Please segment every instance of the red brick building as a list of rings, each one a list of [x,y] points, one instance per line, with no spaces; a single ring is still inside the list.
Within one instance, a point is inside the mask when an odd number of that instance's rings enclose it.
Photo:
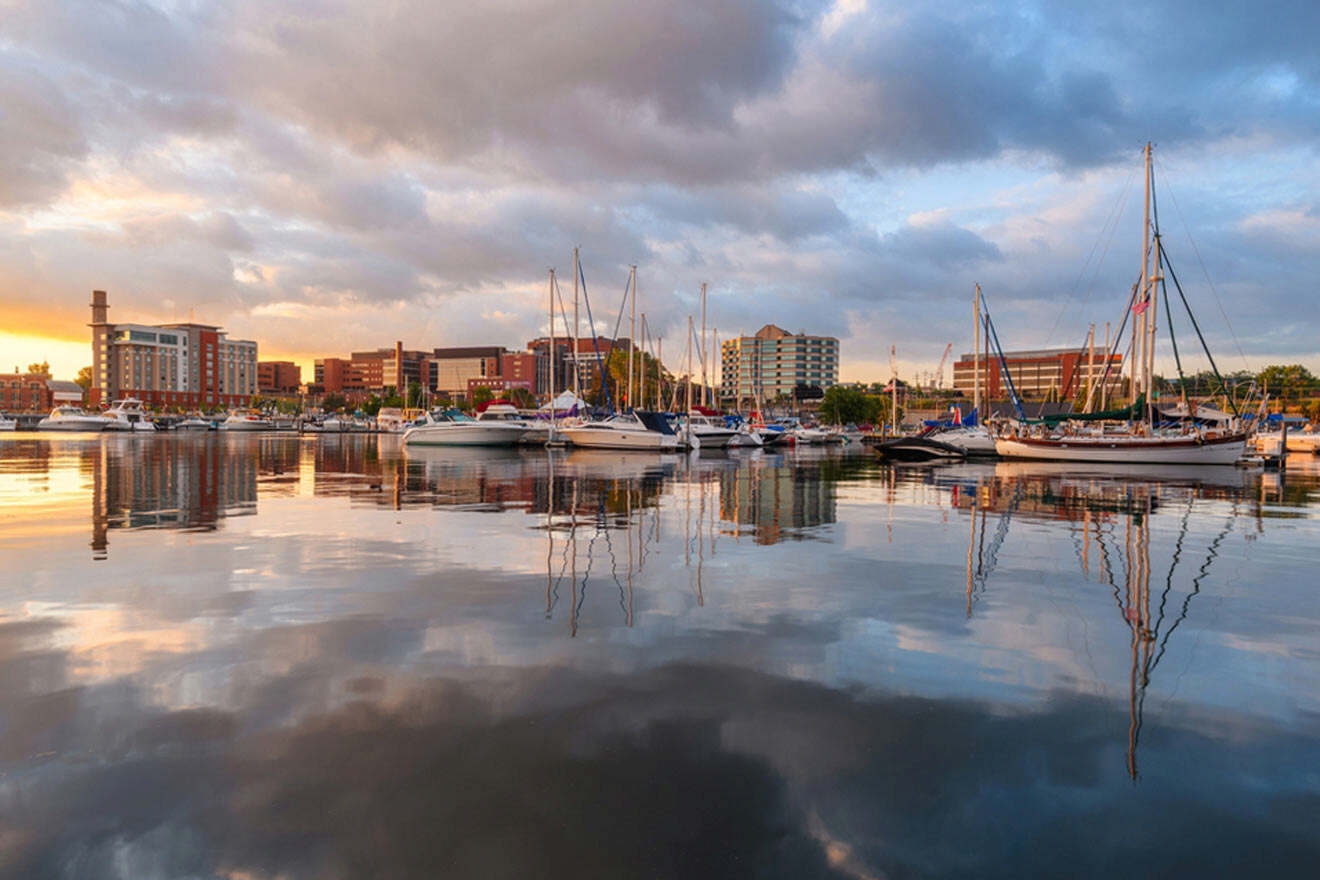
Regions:
[[[1092,367],[1090,349],[1057,349],[1005,352],[1004,357],[1016,391],[1023,398],[1036,399],[1054,396],[1060,399],[1069,399],[1086,390],[1092,370],[1097,383],[1103,378],[1112,398],[1121,389],[1122,354],[1112,355],[1109,373],[1105,374],[1105,352],[1097,347]],[[981,379],[983,391],[991,398],[1008,396],[1008,386],[997,354],[988,360],[983,356],[981,360]],[[954,387],[970,397],[973,393],[974,360],[971,352],[963,355],[953,366]]]
[[[46,411],[52,408],[51,400],[47,385],[48,375],[41,373],[0,373],[0,411],[24,411],[33,412]]]
[[[298,364],[287,361],[262,361],[257,364],[257,376],[258,392],[265,394],[282,394],[297,393],[301,385],[301,369]]]

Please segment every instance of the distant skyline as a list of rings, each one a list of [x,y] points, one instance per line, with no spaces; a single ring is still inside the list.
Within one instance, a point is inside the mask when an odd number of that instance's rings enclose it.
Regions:
[[[385,345],[521,344],[546,332],[546,270],[553,265],[571,286],[572,247],[580,246],[598,332],[611,335],[629,264],[637,264],[642,310],[663,335],[671,368],[703,281],[710,285],[708,324],[726,338],[770,324],[840,338],[842,381],[886,380],[892,343],[904,378],[933,369],[950,341],[956,355],[971,348],[971,286],[982,283],[1006,348],[1079,346],[1090,322],[1117,322],[1140,263],[1140,148],[1154,140],[1164,241],[1224,371],[1293,361],[1320,368],[1320,161],[1316,147],[1320,124],[1320,3],[920,3],[671,0],[441,3],[426,0],[255,2],[0,0],[0,371],[46,359],[63,379],[90,362],[87,305],[92,288],[109,290],[112,321],[149,323],[194,317],[260,343],[261,358],[299,361]],[[1175,315],[1184,357],[1195,344],[1185,320]]]

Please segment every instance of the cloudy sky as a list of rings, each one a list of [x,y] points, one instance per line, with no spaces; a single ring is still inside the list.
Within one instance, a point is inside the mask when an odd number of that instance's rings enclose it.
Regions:
[[[1089,322],[1117,321],[1140,263],[1140,148],[1155,141],[1165,243],[1223,368],[1298,360],[1320,367],[1320,313],[1312,306],[1320,264],[1320,53],[1320,6],[1312,2],[1129,2],[905,3],[721,0],[484,0],[480,3],[329,0],[0,0],[0,368],[47,356],[61,376],[86,363],[89,290],[109,289],[112,321],[204,320],[261,343],[262,356],[303,360],[381,345],[503,344],[515,348],[545,331],[546,269],[571,277],[572,247],[579,244],[598,328],[611,332],[630,263],[638,266],[642,310],[676,352],[703,281],[710,283],[710,322],[724,337],[772,323],[842,338],[844,379],[882,378],[894,343],[903,372],[932,370],[947,343],[969,349],[971,285],[982,283],[1007,347],[1080,344]]]

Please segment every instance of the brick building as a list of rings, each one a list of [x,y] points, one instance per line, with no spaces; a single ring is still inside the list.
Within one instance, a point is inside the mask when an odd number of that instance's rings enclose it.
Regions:
[[[259,392],[265,394],[284,394],[297,393],[301,385],[301,368],[298,364],[287,361],[260,361],[257,366],[257,382]]]
[[[1055,396],[1059,399],[1070,399],[1085,391],[1092,375],[1097,384],[1103,377],[1111,399],[1122,391],[1122,354],[1112,354],[1108,375],[1105,375],[1105,352],[1097,347],[1092,366],[1089,348],[1029,350],[1003,353],[1017,394],[1024,399],[1036,399]],[[1008,388],[998,356],[994,355],[988,359],[983,356],[981,360],[981,377],[983,392],[991,398],[1008,396]],[[973,396],[974,368],[973,353],[964,353],[953,366],[953,386],[969,397]]]
[[[257,391],[257,343],[249,340],[232,340],[217,326],[188,322],[154,325],[110,323],[107,319],[108,306],[106,291],[93,291],[91,309],[93,372],[89,400],[92,405],[105,404],[120,398],[135,397],[149,405],[191,408],[207,406],[232,406],[245,404]]]
[[[37,412],[52,409],[51,397],[47,385],[49,375],[42,373],[28,373],[0,373],[0,411],[20,411]]]

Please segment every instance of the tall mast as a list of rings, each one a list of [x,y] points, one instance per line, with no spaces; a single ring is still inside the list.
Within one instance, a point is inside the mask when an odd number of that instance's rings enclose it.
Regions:
[[[662,347],[663,337],[658,335],[657,340],[656,366],[657,370],[656,406],[657,412],[663,411],[662,390],[662,374],[663,370],[662,353]]]
[[[1087,391],[1083,410],[1089,413],[1094,393],[1095,373],[1095,326],[1093,322],[1089,327],[1088,339]]]
[[[896,437],[898,433],[897,406],[897,378],[895,364],[896,347],[891,345],[890,365],[891,367],[891,427]]]
[[[578,363],[578,354],[580,334],[579,309],[579,280],[580,276],[579,255],[579,250],[576,246],[573,251],[574,261],[574,330],[571,345],[573,368],[573,385],[575,398],[581,400],[580,389],[580,371]]]
[[[636,266],[632,265],[630,273],[630,286],[631,290],[630,309],[630,332],[628,353],[627,404],[629,409],[636,409],[633,391],[634,386],[633,377],[633,368],[634,350],[636,346],[636,299],[637,295],[636,282]]]
[[[1151,234],[1147,239],[1147,247],[1150,252],[1150,274],[1148,279],[1149,291],[1147,314],[1148,318],[1144,383],[1149,397],[1153,397],[1154,361],[1156,332],[1158,320],[1158,310],[1157,303],[1160,268],[1160,259],[1156,247],[1158,243],[1158,229],[1153,227],[1151,215],[1153,206],[1153,180],[1152,147],[1149,141],[1146,148],[1146,171],[1148,196],[1147,205],[1147,224],[1151,226]]]
[[[555,279],[555,271],[552,267],[549,271],[549,389],[551,416],[551,436],[552,440],[556,423],[555,412],[555,371],[554,367],[555,359],[554,297]]]
[[[1148,286],[1150,251],[1150,144],[1149,141],[1144,150],[1145,184],[1145,208],[1143,220],[1142,268],[1140,277],[1143,295],[1138,301],[1146,304],[1134,326],[1133,354],[1134,358],[1133,370],[1134,382],[1133,394],[1134,400],[1138,394],[1147,392],[1146,353],[1148,326],[1151,315]]]
[[[689,314],[689,333],[687,337],[686,359],[687,373],[685,413],[686,438],[690,449],[691,446],[691,418],[692,396],[692,353],[693,319]]]
[[[701,345],[700,343],[702,367],[702,406],[708,405],[706,400],[707,392],[706,336],[706,305],[707,285],[704,281],[701,286]]]
[[[973,383],[974,411],[977,415],[977,424],[984,424],[983,414],[980,412],[981,402],[980,320],[980,288],[978,282],[975,286],[974,301],[974,349],[973,353],[974,369]]]
[[[1106,361],[1105,366],[1106,377],[1110,367],[1110,339],[1111,323],[1107,321],[1106,326],[1105,344],[1104,349]],[[1100,410],[1106,410],[1108,406],[1108,381],[1107,378],[1101,383],[1100,392]]]

